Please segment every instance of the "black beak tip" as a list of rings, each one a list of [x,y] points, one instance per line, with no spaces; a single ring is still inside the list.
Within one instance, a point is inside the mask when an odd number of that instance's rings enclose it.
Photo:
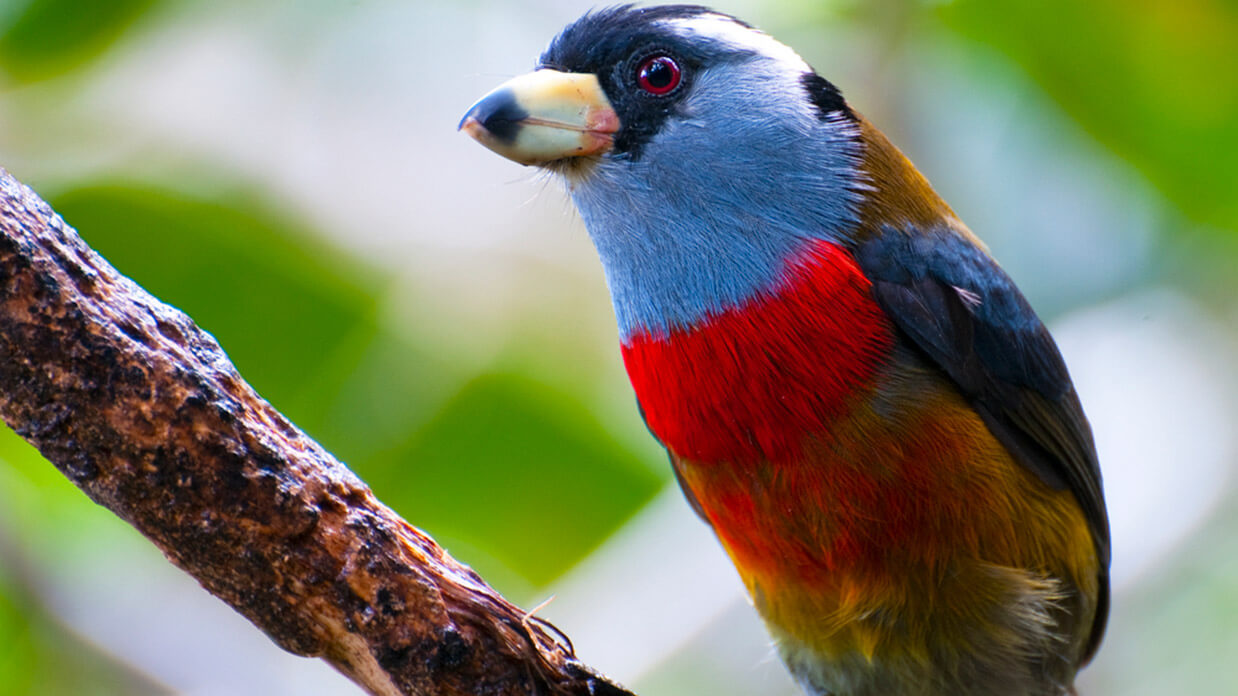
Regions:
[[[530,115],[519,103],[513,90],[500,88],[482,98],[469,109],[459,124],[458,129],[463,129],[467,121],[474,120],[497,142],[508,144],[514,143],[523,122]]]

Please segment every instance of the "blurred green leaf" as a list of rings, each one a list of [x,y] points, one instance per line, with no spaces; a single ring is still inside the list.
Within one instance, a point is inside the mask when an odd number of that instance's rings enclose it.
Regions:
[[[0,646],[0,693],[4,696],[45,696],[59,694],[73,694],[83,696],[135,696],[166,693],[99,653],[94,647],[82,642],[48,619],[42,611],[31,604],[31,598],[0,574]]]
[[[1238,4],[1228,0],[1099,0],[1095,2],[998,0],[962,0],[944,6],[941,11],[948,24],[969,38],[995,48],[1014,59],[1095,138],[1132,163],[1193,220],[1233,231],[1238,229],[1238,78]]]
[[[49,199],[55,209],[120,271],[163,300],[182,309],[217,338],[248,381],[265,397],[301,426],[317,436],[325,427],[333,406],[378,332],[373,319],[376,304],[373,274],[336,251],[315,243],[311,234],[250,200],[206,201],[187,194],[128,184],[101,184],[72,188]],[[0,458],[51,499],[87,503],[78,491],[28,445],[6,429],[0,436]],[[367,438],[365,430],[332,430],[343,441]],[[416,401],[416,392],[411,389],[405,401]]]
[[[380,325],[375,316],[379,281],[339,252],[312,243],[313,236],[248,201],[207,202],[184,194],[126,185],[100,185],[73,189],[51,199],[52,206],[115,266],[164,301],[177,305],[218,338],[242,373],[266,398],[360,473],[380,496],[416,524],[477,554],[464,559],[488,573],[516,572],[526,581],[543,585],[579,560],[653,495],[663,481],[586,413],[573,397],[514,374],[488,375],[469,381],[443,357]],[[22,456],[17,446],[13,460],[39,467]],[[486,567],[497,558],[506,568]]]
[[[0,66],[14,79],[25,82],[51,77],[78,67],[103,52],[141,16],[159,4],[159,0],[112,0],[83,2],[79,0],[26,0],[0,35]]]
[[[29,692],[34,675],[28,666],[33,660],[34,647],[28,637],[29,629],[25,612],[19,610],[7,596],[8,587],[0,583],[0,643],[6,646],[6,650],[0,652],[0,683],[4,684],[3,693],[17,694]]]
[[[375,335],[376,283],[370,270],[353,263],[348,256],[314,242],[313,235],[248,200],[205,201],[183,194],[117,183],[76,188],[51,198],[49,203],[119,270],[162,300],[180,308],[216,337],[244,376],[263,395],[302,427],[311,430],[322,422],[332,400]]]
[[[435,535],[460,537],[468,544],[486,550],[539,586],[546,584],[578,561],[654,495],[662,483],[636,456],[626,450],[568,396],[516,375],[488,374],[469,382],[424,428],[399,449],[386,454],[383,468],[371,481],[389,503]]]

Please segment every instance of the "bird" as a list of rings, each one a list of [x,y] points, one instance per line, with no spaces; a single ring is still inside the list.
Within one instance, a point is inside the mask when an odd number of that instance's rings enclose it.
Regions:
[[[598,254],[613,303],[621,354],[644,422],[666,451],[683,494],[728,553],[785,666],[806,694],[817,696],[1044,696],[1074,693],[1075,674],[1097,653],[1109,608],[1109,527],[1094,439],[1060,351],[1030,304],[988,251],[901,151],[791,48],[740,19],[696,5],[618,6],[589,11],[555,36],[532,70],[498,86],[470,107],[458,128],[496,153],[562,178]]]

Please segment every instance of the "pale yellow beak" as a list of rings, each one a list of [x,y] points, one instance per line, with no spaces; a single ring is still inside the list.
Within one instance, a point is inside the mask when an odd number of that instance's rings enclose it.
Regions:
[[[491,91],[472,106],[461,121],[459,129],[496,153],[525,165],[540,165],[567,158],[602,154],[612,147],[614,134],[620,129],[619,119],[594,75],[543,69],[514,78]]]

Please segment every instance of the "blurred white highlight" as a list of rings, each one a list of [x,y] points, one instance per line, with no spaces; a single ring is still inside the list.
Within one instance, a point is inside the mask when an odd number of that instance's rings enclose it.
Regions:
[[[1094,431],[1101,465],[1113,535],[1113,579],[1116,591],[1126,587],[1207,517],[1226,494],[1230,464],[1235,456],[1233,351],[1219,327],[1185,296],[1169,290],[1155,290],[1074,312],[1053,328]]]

